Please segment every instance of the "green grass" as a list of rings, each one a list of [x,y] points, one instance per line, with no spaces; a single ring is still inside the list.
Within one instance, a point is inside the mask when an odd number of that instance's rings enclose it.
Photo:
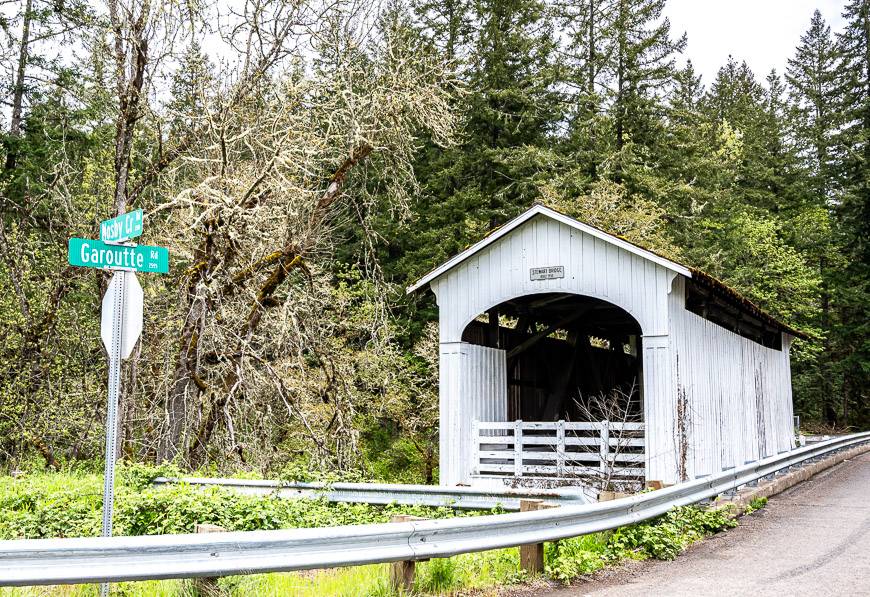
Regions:
[[[371,565],[300,573],[278,573],[221,578],[217,584],[223,594],[232,596],[355,597],[392,597],[398,595],[389,588],[389,565]],[[415,593],[448,595],[460,590],[483,589],[520,581],[525,577],[517,573],[519,565],[518,548],[473,554],[467,554],[447,559],[437,559],[417,564]],[[197,593],[193,580],[169,580],[117,583],[112,585],[112,594],[134,597],[158,596],[163,597],[195,597]],[[0,589],[0,597],[35,597],[45,595],[61,597],[90,597],[98,595],[98,585],[80,585],[46,588],[31,587],[19,589]]]
[[[217,487],[204,489],[183,485],[152,487],[138,469],[128,470],[122,467],[119,471],[113,522],[116,535],[167,534],[193,532],[195,523],[215,524],[230,530],[248,530],[315,527],[386,522],[395,514],[410,514],[427,518],[445,518],[475,514],[444,508],[393,505],[377,506],[362,504],[330,503],[323,499],[286,500],[271,496],[242,495]],[[26,475],[18,478],[0,477],[0,539],[98,536],[101,525],[102,483],[100,474],[58,473]]]
[[[767,505],[768,499],[767,497],[755,497],[749,504],[744,511],[744,515],[748,515],[754,512],[763,508]]]
[[[442,508],[332,504],[322,500],[284,500],[268,496],[245,496],[215,487],[203,490],[185,485],[153,488],[149,481],[160,471],[139,466],[120,467],[114,524],[116,534],[135,535],[192,532],[194,523],[213,523],[231,530],[277,529],[385,522],[398,512],[429,518],[442,518],[468,514]],[[546,577],[565,582],[629,558],[673,559],[694,541],[736,524],[725,511],[684,506],[654,520],[610,531],[545,544]],[[32,474],[17,478],[0,477],[0,538],[8,539],[97,535],[100,529],[102,476],[84,471],[50,474]],[[327,570],[228,577],[219,580],[221,591],[229,596],[265,595],[375,597],[391,595],[388,564]],[[509,548],[417,563],[415,594],[447,595],[520,582],[528,579],[519,567],[519,548]],[[195,582],[187,580],[114,583],[113,595],[195,597],[198,593]],[[95,585],[0,590],[0,596],[31,597],[50,595],[78,597],[99,594]]]

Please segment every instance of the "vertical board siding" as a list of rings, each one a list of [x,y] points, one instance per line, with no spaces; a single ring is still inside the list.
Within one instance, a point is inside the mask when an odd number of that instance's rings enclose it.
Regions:
[[[671,391],[672,385],[670,354],[667,335],[650,336],[644,335],[642,339],[644,389],[644,414],[646,433],[646,475],[648,480],[661,480],[667,482],[674,482],[677,459],[677,451],[674,413],[676,409],[676,395]]]
[[[793,435],[789,416],[792,411],[791,380],[787,341],[781,351],[768,348],[738,335],[686,310],[684,306],[684,279],[680,276],[675,282],[670,298],[671,341],[675,360],[679,362],[679,370],[675,372],[675,392],[685,392],[689,406],[691,477],[705,476],[793,448]]]
[[[476,420],[498,422],[507,420],[507,399],[506,354],[504,350],[458,342],[441,344],[439,380],[440,422],[441,426],[439,459],[441,483],[447,485],[466,484],[470,482],[472,455],[472,422]]]
[[[471,466],[469,436],[472,417],[483,404],[492,404],[493,396],[485,393],[496,387],[503,393],[504,417],[507,409],[505,365],[487,364],[482,355],[471,351],[484,348],[461,343],[462,332],[471,320],[495,305],[520,296],[552,292],[567,292],[602,299],[621,307],[637,320],[643,332],[641,343],[645,361],[641,384],[645,409],[657,409],[650,417],[661,427],[665,452],[651,461],[663,471],[656,478],[669,479],[664,470],[674,468],[671,418],[673,410],[671,370],[668,341],[668,291],[675,274],[666,268],[600,239],[546,217],[535,217],[430,283],[439,306],[442,365],[440,394],[442,429],[440,441],[441,479],[446,486],[467,482]],[[565,278],[540,281],[530,280],[530,268],[560,265],[565,267]],[[503,377],[496,385],[494,376],[488,389],[484,377],[472,383],[468,366],[491,367],[490,375]],[[462,346],[460,358],[453,347]],[[647,336],[651,337],[651,348],[647,350]]]
[[[564,291],[605,300],[625,310],[639,322],[642,332],[643,376],[640,380],[647,437],[646,464],[647,478],[671,482],[708,475],[793,448],[789,336],[784,336],[783,351],[770,350],[685,310],[684,278],[663,266],[549,217],[538,215],[430,282],[439,304],[441,355],[440,388],[440,459],[442,484],[468,483],[472,462],[470,431],[472,420],[504,421],[507,415],[505,351],[460,342],[467,323],[497,304],[526,295]],[[537,281],[530,280],[531,267],[564,266],[565,278]],[[678,408],[686,409],[682,423],[676,420]]]
[[[430,283],[438,299],[441,343],[459,342],[464,328],[475,317],[501,302],[525,295],[553,292],[568,292],[606,300],[624,309],[638,321],[645,334],[658,335],[667,334],[668,318],[667,292],[675,274],[667,269],[609,243],[546,217],[537,216]],[[560,265],[565,267],[565,277],[552,280],[530,281],[530,268]]]

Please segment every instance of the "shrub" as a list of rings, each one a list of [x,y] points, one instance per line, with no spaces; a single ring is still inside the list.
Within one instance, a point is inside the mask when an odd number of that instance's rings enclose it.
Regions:
[[[693,506],[674,508],[664,515],[650,521],[617,529],[610,537],[610,545],[617,550],[640,550],[644,555],[664,560],[672,560],[690,544],[710,534],[733,527],[737,524],[724,508],[710,509]]]
[[[606,565],[630,558],[653,558],[665,560],[673,560],[689,545],[705,536],[737,525],[726,509],[711,509],[689,506],[674,509],[662,516],[646,522],[619,528],[610,532],[587,535],[546,544],[546,573],[556,580],[568,582],[579,576],[592,573]]]

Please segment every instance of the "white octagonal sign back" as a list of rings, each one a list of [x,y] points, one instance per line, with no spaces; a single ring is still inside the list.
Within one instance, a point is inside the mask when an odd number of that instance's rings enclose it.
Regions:
[[[134,272],[116,272],[113,276],[102,301],[101,318],[101,336],[104,346],[111,357],[113,353],[112,339],[113,323],[115,312],[115,295],[120,285],[126,283],[122,319],[121,358],[125,359],[129,357],[141,333],[143,326],[143,309],[144,297],[143,290]]]

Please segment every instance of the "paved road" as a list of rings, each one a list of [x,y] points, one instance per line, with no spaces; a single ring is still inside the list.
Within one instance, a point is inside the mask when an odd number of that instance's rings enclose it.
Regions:
[[[870,596],[870,452],[817,475],[810,480],[770,499],[767,508],[741,519],[740,526],[697,544],[673,562],[646,562],[623,569],[601,579],[582,583],[546,594],[555,597],[666,596],[670,597],[731,596]]]

